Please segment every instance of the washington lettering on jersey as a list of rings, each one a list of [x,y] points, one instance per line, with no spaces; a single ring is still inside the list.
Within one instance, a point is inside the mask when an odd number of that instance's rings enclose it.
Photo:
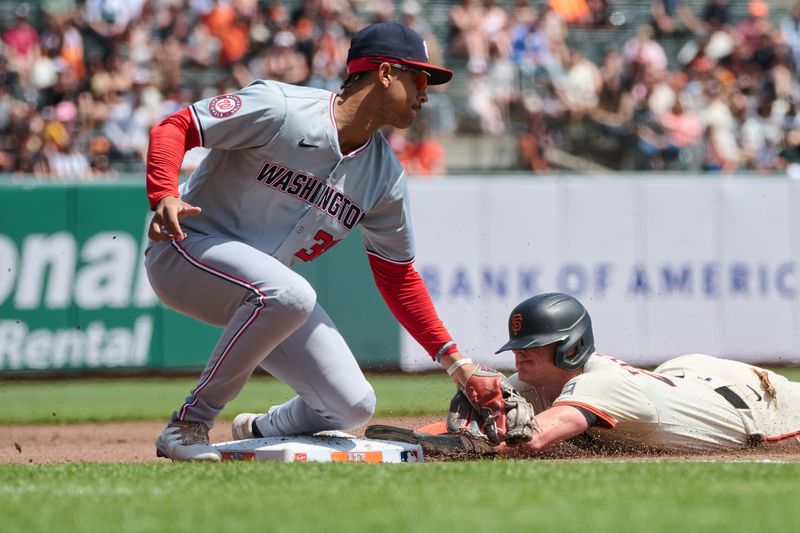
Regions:
[[[267,161],[255,177],[255,181],[294,197],[316,207],[342,224],[346,229],[350,230],[357,225],[366,214],[364,210],[340,191],[312,175],[299,172],[277,164]]]

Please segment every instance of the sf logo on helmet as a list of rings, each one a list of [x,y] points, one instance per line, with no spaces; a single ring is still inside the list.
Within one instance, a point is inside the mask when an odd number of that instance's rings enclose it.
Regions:
[[[518,335],[522,328],[522,324],[523,320],[522,314],[516,313],[511,316],[510,326],[511,324],[511,331],[514,336]]]

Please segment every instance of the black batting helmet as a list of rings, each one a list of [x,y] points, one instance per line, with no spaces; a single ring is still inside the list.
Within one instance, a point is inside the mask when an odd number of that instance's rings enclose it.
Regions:
[[[594,351],[594,342],[590,316],[581,303],[569,295],[558,293],[545,293],[527,299],[513,309],[509,318],[509,341],[500,348],[496,353],[509,350],[533,348],[555,343],[559,343],[555,350],[554,365],[565,370],[574,370],[582,367]],[[569,353],[576,348],[576,353],[570,357]]]

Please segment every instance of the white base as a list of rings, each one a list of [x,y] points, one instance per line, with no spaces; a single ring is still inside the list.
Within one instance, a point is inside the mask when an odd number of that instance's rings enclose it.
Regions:
[[[418,445],[392,441],[369,439],[360,439],[352,435],[340,432],[325,432],[310,436],[301,436],[258,438],[226,442],[213,445],[220,451],[223,461],[236,460],[294,462],[355,462],[378,463],[415,463],[424,461],[422,448]]]

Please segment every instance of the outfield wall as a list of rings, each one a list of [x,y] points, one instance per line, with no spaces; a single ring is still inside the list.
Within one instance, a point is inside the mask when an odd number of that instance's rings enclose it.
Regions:
[[[150,214],[142,181],[86,185],[22,185],[0,184],[0,372],[132,368],[171,369],[203,366],[222,330],[206,326],[163,307],[150,288],[142,262]],[[345,240],[319,260],[298,268],[314,285],[321,301],[364,364],[396,367],[400,332],[375,287],[359,237]]]
[[[654,364],[681,353],[702,352],[748,361],[787,364],[800,362],[800,207],[800,183],[782,178],[745,178],[697,176],[629,178],[592,176],[531,179],[459,180],[413,184],[413,212],[418,248],[416,265],[424,277],[441,315],[464,352],[479,356],[480,361],[502,368],[513,368],[513,355],[490,356],[506,339],[506,320],[511,309],[529,295],[550,291],[569,292],[583,301],[593,316],[597,349],[639,364]],[[409,370],[432,368],[432,363],[406,334],[402,340],[402,367]]]
[[[410,184],[418,248],[417,263],[443,319],[465,352],[499,368],[512,368],[511,357],[490,355],[504,340],[507,314],[516,303],[535,293],[554,290],[569,292],[584,300],[594,319],[599,350],[650,365],[676,354],[697,351],[760,362],[800,364],[800,309],[798,272],[800,224],[798,183],[778,178],[658,177],[564,177],[554,178],[505,178],[467,177]],[[0,185],[0,372],[136,368],[168,369],[202,366],[220,332],[164,308],[150,290],[141,262],[149,215],[141,181],[90,185]],[[426,354],[397,326],[377,293],[357,234],[300,270],[314,285],[321,301],[363,364],[421,370],[433,367]]]

